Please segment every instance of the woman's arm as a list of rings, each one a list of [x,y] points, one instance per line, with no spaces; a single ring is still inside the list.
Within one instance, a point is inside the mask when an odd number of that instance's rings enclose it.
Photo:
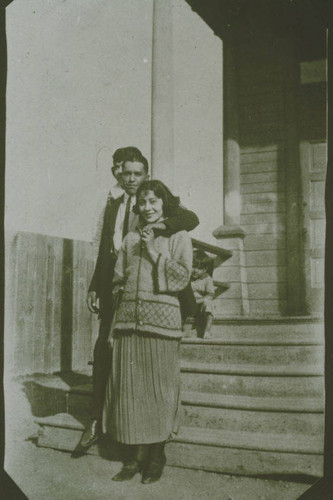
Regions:
[[[188,210],[181,206],[180,206],[175,209],[173,214],[169,217],[163,221],[165,225],[167,234],[171,235],[177,232],[185,230],[186,231],[191,231],[196,228],[199,224],[199,220],[197,216],[194,212]]]
[[[178,292],[184,289],[190,281],[193,254],[191,240],[187,232],[183,231],[174,234],[171,238],[171,253],[170,257],[159,253],[156,262],[156,281],[159,293]]]

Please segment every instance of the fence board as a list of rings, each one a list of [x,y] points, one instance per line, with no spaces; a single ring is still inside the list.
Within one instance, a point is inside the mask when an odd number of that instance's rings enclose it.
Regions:
[[[48,373],[52,371],[52,365],[53,343],[55,328],[55,317],[54,313],[55,295],[55,260],[51,245],[47,243],[47,260],[46,258],[47,266],[46,291],[45,323],[45,334],[44,357],[44,370]]]
[[[83,370],[87,368],[88,361],[92,359],[94,339],[96,333],[97,321],[96,316],[89,312],[86,303],[86,297],[93,270],[93,249],[91,245],[81,241],[75,241],[73,251],[73,295],[74,299],[73,304],[73,365],[78,369]]]
[[[47,279],[46,268],[47,261],[46,256],[46,246],[45,237],[38,234],[34,242],[34,254],[35,276],[36,280],[34,282],[32,309],[33,321],[33,332],[35,340],[31,354],[32,358],[33,370],[35,372],[44,372],[44,356],[46,340],[45,315],[46,313],[46,283]]]

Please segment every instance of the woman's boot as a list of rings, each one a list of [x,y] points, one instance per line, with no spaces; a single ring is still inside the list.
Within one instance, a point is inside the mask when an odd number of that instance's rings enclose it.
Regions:
[[[142,484],[149,484],[155,482],[159,480],[162,474],[166,461],[166,457],[164,452],[165,442],[155,443],[150,446],[150,454],[147,468],[144,471],[142,477]]]
[[[112,480],[117,481],[124,481],[132,479],[134,475],[142,470],[139,463],[137,458],[138,452],[138,446],[134,445],[125,445],[126,455],[126,459],[124,460],[122,469],[114,476],[113,475]]]
[[[146,444],[140,444],[142,445],[138,445],[137,450],[136,459],[139,464],[141,472],[147,468],[150,454],[150,445]]]

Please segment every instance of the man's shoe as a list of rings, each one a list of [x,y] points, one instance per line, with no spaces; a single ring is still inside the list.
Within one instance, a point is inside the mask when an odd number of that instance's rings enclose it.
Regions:
[[[165,454],[163,452],[163,454],[158,461],[151,461],[148,466],[148,467],[144,472],[142,476],[142,483],[145,484],[150,484],[158,481],[162,475],[166,460]]]
[[[92,446],[97,441],[99,437],[98,426],[98,421],[96,420],[92,420],[92,421],[87,427],[83,433],[79,443],[83,448],[88,448]]]
[[[113,477],[112,478],[113,481],[124,481],[132,479],[136,473],[140,472],[140,467],[139,463],[136,461],[124,465],[119,473],[118,473]]]
[[[71,455],[72,458],[78,458],[84,455],[89,448],[97,441],[99,437],[98,426],[98,421],[93,419],[89,425],[88,425],[83,433],[79,442],[75,449],[73,451]]]

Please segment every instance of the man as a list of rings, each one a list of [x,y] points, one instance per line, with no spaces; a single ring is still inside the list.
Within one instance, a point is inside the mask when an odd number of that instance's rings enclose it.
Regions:
[[[124,237],[128,231],[134,230],[138,222],[138,217],[132,210],[136,200],[136,193],[139,186],[148,178],[148,162],[136,148],[126,148],[123,152],[122,183],[124,194],[116,199],[110,198],[107,203],[105,210],[101,237],[96,265],[92,280],[88,291],[87,302],[88,307],[91,312],[98,313],[101,320],[99,334],[94,350],[93,377],[93,397],[92,420],[82,435],[78,448],[74,452],[74,456],[80,456],[98,439],[101,429],[101,421],[106,384],[111,365],[111,358],[108,346],[108,338],[113,315],[112,292],[112,284],[115,262]],[[192,231],[200,222],[195,214],[178,206],[174,216],[167,219],[161,223],[150,225],[155,232],[170,234],[183,230]]]
[[[120,148],[115,151],[113,155],[113,164],[111,168],[112,175],[116,181],[116,183],[112,185],[108,194],[107,201],[112,197],[112,198],[116,199],[122,195],[123,195],[124,191],[122,183],[122,174],[123,158],[126,151],[132,151],[140,155],[141,153],[138,148],[132,147],[127,147],[125,148]],[[101,238],[104,217],[105,207],[105,203],[97,208],[98,218],[96,221],[96,229],[95,234],[93,240],[93,245],[95,257],[96,259],[98,255],[99,246]]]
[[[124,193],[122,182],[122,173],[123,159],[126,149],[130,148],[119,148],[114,152],[113,157],[113,166],[111,167],[111,171],[113,176],[117,182],[112,187],[110,191],[111,196],[116,199]],[[136,148],[131,148],[138,153],[141,152]]]

